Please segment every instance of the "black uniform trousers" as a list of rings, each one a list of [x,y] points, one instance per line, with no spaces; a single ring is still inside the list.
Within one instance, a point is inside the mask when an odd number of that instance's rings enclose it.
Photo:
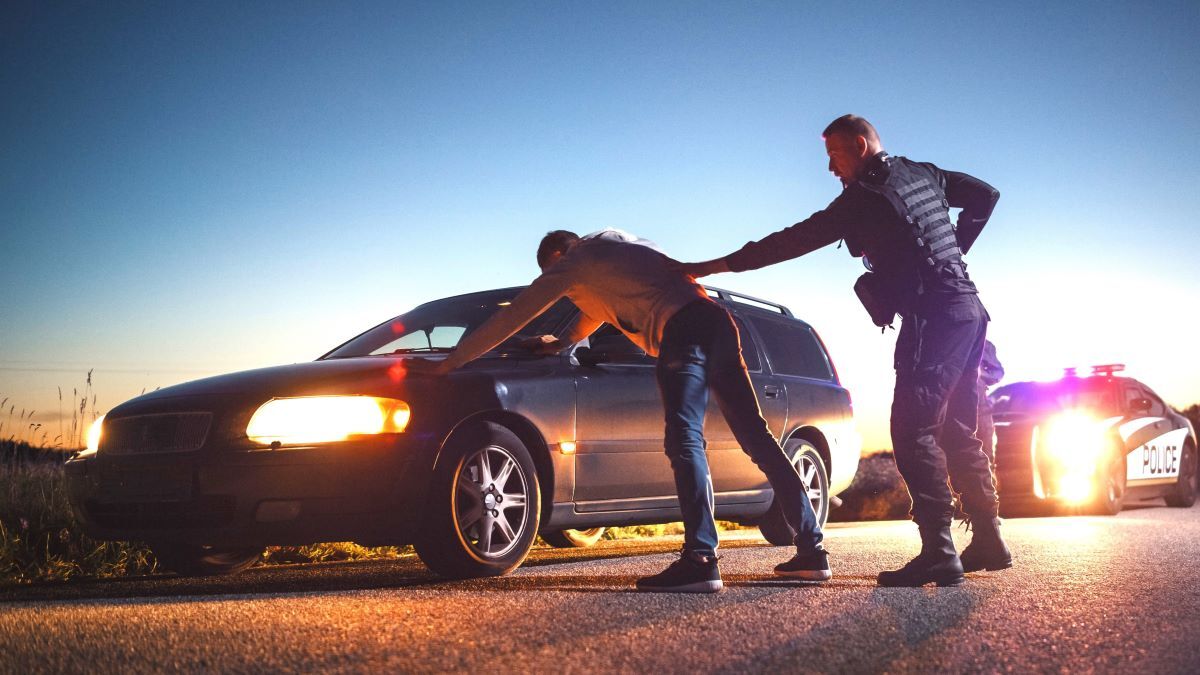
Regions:
[[[905,316],[896,345],[896,381],[891,420],[891,431],[895,460],[912,498],[911,515],[918,525],[935,527],[950,524],[954,511],[952,488],[960,494],[963,511],[973,520],[994,518],[997,514],[998,502],[989,461],[976,434],[981,388],[978,373],[986,336],[987,316],[982,310],[972,317],[957,313]]]

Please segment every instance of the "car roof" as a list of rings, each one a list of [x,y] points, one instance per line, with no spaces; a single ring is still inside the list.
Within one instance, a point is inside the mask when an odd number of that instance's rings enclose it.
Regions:
[[[729,290],[710,286],[702,285],[712,299],[738,311],[744,313],[784,318],[804,325],[811,328],[810,324],[800,319],[796,318],[789,308],[782,304]],[[528,286],[515,286],[472,292],[432,300],[417,306],[419,307],[434,303],[474,296],[513,295],[524,290]]]
[[[1109,375],[1092,375],[1088,376],[1063,377],[1056,380],[1034,381],[1022,381],[1009,383],[1002,385],[996,389],[995,393],[1000,393],[1006,390],[1024,389],[1041,387],[1046,388],[1073,382],[1090,382],[1101,381],[1117,385],[1124,384],[1134,384],[1143,387],[1148,391],[1158,396],[1152,387],[1132,377]]]

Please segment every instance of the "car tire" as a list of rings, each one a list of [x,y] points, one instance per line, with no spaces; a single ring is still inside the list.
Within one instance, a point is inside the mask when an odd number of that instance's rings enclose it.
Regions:
[[[1126,488],[1127,473],[1125,457],[1118,455],[1111,460],[1103,477],[1099,492],[1093,501],[1090,509],[1092,513],[1099,515],[1117,515],[1122,510],[1124,496]]]
[[[414,543],[419,557],[434,573],[451,578],[471,578],[504,575],[517,568],[525,559],[536,537],[541,509],[540,487],[534,462],[525,445],[508,429],[493,423],[483,423],[455,432],[444,448],[435,468],[422,529]]]
[[[809,493],[809,498],[820,526],[824,527],[828,517],[830,504],[829,483],[827,468],[816,447],[805,439],[793,439],[786,444],[785,452],[790,457]],[[758,524],[762,536],[771,544],[777,546],[792,546],[795,534],[784,518],[781,505],[776,497]]]
[[[1180,462],[1180,472],[1178,480],[1172,493],[1167,495],[1165,499],[1168,506],[1180,508],[1192,507],[1196,500],[1198,489],[1198,471],[1197,452],[1194,446],[1189,442],[1185,442]]]
[[[230,575],[243,571],[257,562],[264,551],[264,547],[221,547],[196,545],[171,542],[158,542],[149,545],[160,567],[184,576]]]
[[[594,545],[603,535],[606,529],[605,527],[599,527],[580,530],[575,529],[553,530],[543,532],[541,536],[546,543],[555,548],[585,548]]]

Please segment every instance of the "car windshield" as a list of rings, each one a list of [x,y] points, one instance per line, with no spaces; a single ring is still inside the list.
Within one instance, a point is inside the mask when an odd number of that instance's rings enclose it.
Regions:
[[[1021,383],[1000,388],[993,396],[995,413],[1028,414],[1044,414],[1067,410],[1083,410],[1099,415],[1110,415],[1119,414],[1119,408],[1112,384],[1107,380],[1079,378],[1037,383]]]
[[[429,302],[378,326],[356,337],[324,356],[323,359],[414,353],[445,353],[453,350],[463,336],[474,330],[495,313],[505,306],[523,289],[515,288],[467,295]],[[575,311],[574,304],[564,298],[527,324],[520,332],[519,336],[554,334]],[[514,341],[515,336],[497,348],[503,349]]]

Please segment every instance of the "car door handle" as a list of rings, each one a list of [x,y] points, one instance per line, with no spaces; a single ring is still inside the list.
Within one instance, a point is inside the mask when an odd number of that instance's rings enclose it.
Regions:
[[[780,387],[773,385],[766,385],[763,387],[763,391],[766,398],[773,399],[778,398],[781,392]]]

